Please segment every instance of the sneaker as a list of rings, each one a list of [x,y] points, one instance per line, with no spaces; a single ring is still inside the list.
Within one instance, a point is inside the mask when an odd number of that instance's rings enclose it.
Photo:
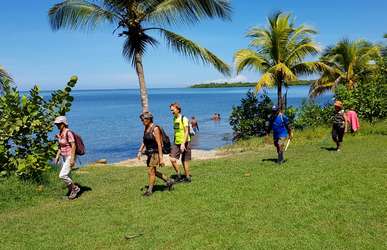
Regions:
[[[144,196],[148,197],[152,195],[152,192],[148,190],[147,191],[143,193],[143,197]]]
[[[185,179],[180,175],[176,175],[174,178],[174,182],[181,182]]]
[[[75,186],[72,190],[68,198],[68,199],[72,200],[75,199],[80,191],[80,188],[77,186]]]
[[[174,186],[175,182],[173,179],[169,179],[166,183],[166,185],[169,191],[171,191],[173,188],[173,184]]]

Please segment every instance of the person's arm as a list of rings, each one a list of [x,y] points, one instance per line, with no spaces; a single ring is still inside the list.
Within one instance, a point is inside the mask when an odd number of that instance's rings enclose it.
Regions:
[[[70,163],[70,167],[73,167],[75,164],[75,158],[76,146],[74,141],[72,142],[70,142],[71,148],[71,154]]]
[[[184,138],[182,143],[180,147],[181,151],[184,152],[186,148],[185,149],[185,144],[188,140],[189,132],[189,126],[187,121],[186,125],[184,120],[183,118],[184,132]]]
[[[292,139],[293,137],[293,132],[289,122],[289,120],[285,115],[283,118],[285,121],[285,126],[287,130],[289,137],[289,139]]]
[[[138,151],[137,155],[137,159],[140,160],[141,158],[141,156],[145,147],[144,143],[142,143]]]
[[[345,130],[343,131],[347,132],[348,130],[348,117],[346,113],[344,112],[343,116],[344,114],[345,125]]]
[[[159,164],[160,166],[164,166],[165,165],[164,162],[162,148],[162,134],[159,128],[157,126],[154,130],[153,135],[154,133],[155,138],[158,148],[159,160]]]

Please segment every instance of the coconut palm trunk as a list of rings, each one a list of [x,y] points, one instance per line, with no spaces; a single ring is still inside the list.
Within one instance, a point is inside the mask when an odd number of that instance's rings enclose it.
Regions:
[[[140,92],[140,96],[143,112],[147,112],[149,110],[148,97],[146,85],[145,80],[143,67],[142,60],[142,55],[138,52],[136,52],[135,55],[135,67],[139,82]]]
[[[277,85],[277,97],[278,106],[280,109],[281,111],[283,108],[283,104],[282,89],[283,82],[281,78],[280,78]]]

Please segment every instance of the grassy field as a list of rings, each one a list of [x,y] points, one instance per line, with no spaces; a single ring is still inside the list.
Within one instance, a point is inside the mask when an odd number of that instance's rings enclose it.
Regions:
[[[288,161],[280,167],[274,163],[274,147],[270,145],[263,146],[260,139],[245,141],[223,150],[235,153],[231,157],[200,162],[194,161],[192,165],[193,182],[189,184],[178,184],[172,192],[158,191],[150,198],[141,197],[141,189],[146,183],[146,168],[106,167],[89,167],[76,171],[73,178],[92,190],[83,193],[79,199],[72,201],[62,200],[66,189],[51,173],[48,181],[43,187],[31,184],[23,185],[14,179],[0,181],[0,215],[0,249],[387,249],[387,123],[382,123],[374,127],[368,126],[361,134],[354,136],[346,135],[342,152],[331,151],[332,144],[328,129],[309,130],[297,134],[286,155]],[[164,168],[164,172],[172,174],[171,168]],[[162,189],[161,182],[157,189]],[[138,236],[130,239],[124,237]]]

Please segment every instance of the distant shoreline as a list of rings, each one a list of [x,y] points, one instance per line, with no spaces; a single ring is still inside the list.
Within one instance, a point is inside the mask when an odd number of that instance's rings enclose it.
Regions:
[[[255,82],[233,82],[231,83],[226,82],[222,83],[205,83],[195,84],[188,87],[191,88],[226,88],[245,87],[255,87],[257,83]],[[287,85],[290,86],[306,86],[311,84],[314,80],[300,80],[298,81],[291,82]]]

